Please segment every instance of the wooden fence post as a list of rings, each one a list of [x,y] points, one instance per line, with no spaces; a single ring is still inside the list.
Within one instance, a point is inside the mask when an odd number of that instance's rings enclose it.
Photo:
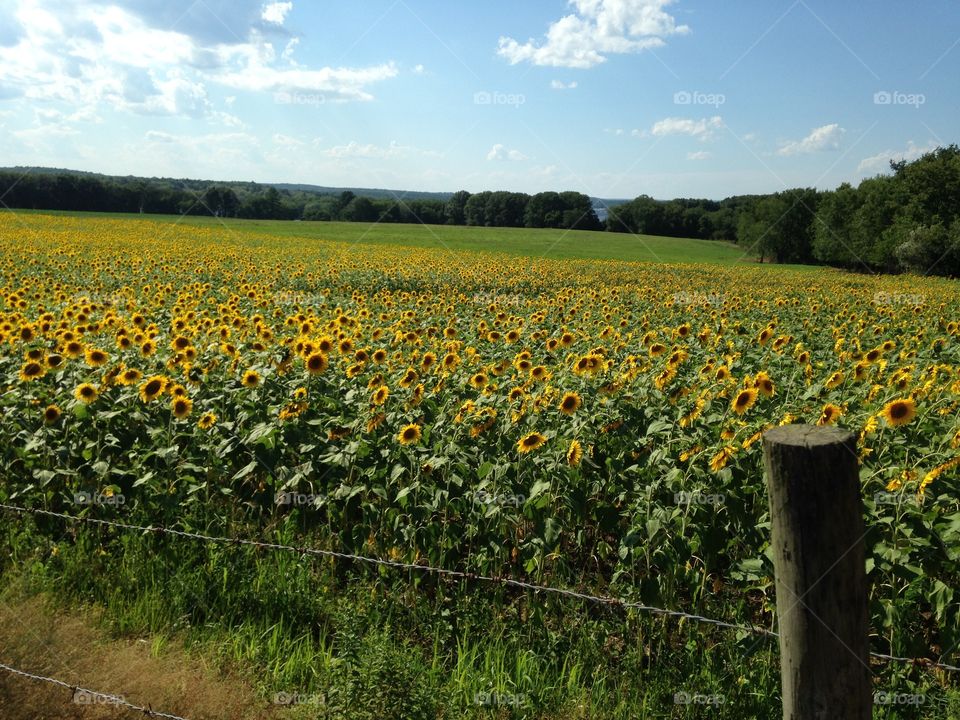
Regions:
[[[873,702],[868,642],[868,600],[865,567],[864,528],[855,435],[837,428],[786,424],[763,434],[763,450],[770,507],[777,608],[780,635],[783,719],[791,720],[871,720]]]

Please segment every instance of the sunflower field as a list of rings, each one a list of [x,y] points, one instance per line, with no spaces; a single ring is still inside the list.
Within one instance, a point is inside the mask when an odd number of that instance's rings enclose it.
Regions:
[[[861,275],[760,266],[666,265],[508,256],[495,253],[357,245],[146,221],[0,214],[0,465],[0,501],[74,514],[254,537],[293,536],[339,551],[571,587],[773,629],[775,609],[760,437],[766,429],[789,422],[834,425],[857,433],[866,521],[873,651],[957,662],[960,626],[960,286],[945,279]],[[14,517],[3,517],[6,539],[52,572],[80,541],[38,520],[27,543]],[[525,690],[529,705],[474,709],[491,717],[577,716],[574,692]],[[103,533],[85,539],[100,555],[122,558],[131,540]],[[936,694],[957,681],[913,670],[906,680]],[[648,637],[637,652],[649,662],[669,662],[669,647],[651,651]],[[618,706],[594,699],[583,717],[616,716]],[[630,649],[604,648],[604,667],[619,668]],[[518,600],[499,590],[489,599],[513,608]],[[669,636],[686,637],[675,625],[657,627]]]

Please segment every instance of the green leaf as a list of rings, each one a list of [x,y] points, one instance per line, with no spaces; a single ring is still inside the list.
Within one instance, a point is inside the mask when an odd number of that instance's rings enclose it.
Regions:
[[[249,475],[257,468],[258,462],[256,461],[252,461],[233,476],[233,480],[241,479]]]

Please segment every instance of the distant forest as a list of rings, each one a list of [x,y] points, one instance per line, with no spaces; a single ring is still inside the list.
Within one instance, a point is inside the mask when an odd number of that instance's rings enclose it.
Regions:
[[[856,188],[847,182],[831,192],[802,187],[765,195],[734,196],[720,201],[701,199],[657,200],[645,195],[616,205],[600,203],[607,217],[601,222],[592,198],[576,191],[530,194],[511,192],[404,193],[344,190],[307,186],[107,176],[66,170],[23,168],[0,170],[0,186],[6,190],[0,201],[9,208],[135,213],[183,214],[262,219],[410,223],[594,230],[737,242],[762,262],[821,264],[861,270],[960,276],[960,148],[952,145],[932,151],[913,161],[891,162],[891,173],[863,180]]]

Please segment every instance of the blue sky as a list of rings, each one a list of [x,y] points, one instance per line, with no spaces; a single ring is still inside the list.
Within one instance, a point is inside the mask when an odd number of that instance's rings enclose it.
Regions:
[[[960,96],[960,9],[954,0],[839,2],[820,0],[544,0],[512,1],[365,0],[361,2],[228,0],[0,0],[0,165],[45,165],[110,173],[422,190],[579,190],[599,197],[721,197],[801,186],[831,187],[886,171],[889,158],[913,158],[927,150],[958,141],[956,113]]]

